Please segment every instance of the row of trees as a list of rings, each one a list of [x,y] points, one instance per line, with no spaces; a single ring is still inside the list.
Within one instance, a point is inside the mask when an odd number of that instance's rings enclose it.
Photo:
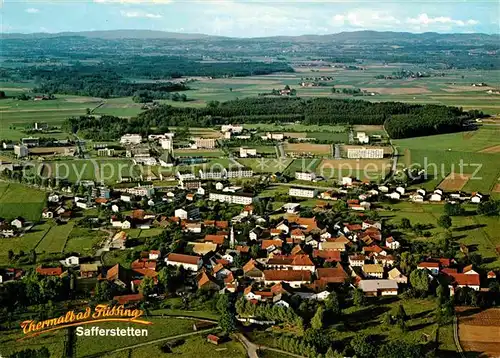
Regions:
[[[212,126],[236,122],[255,123],[259,122],[286,123],[292,120],[308,124],[328,125],[333,124],[354,124],[377,125],[385,124],[386,129],[391,137],[400,138],[457,131],[461,130],[466,121],[482,115],[481,112],[465,112],[459,108],[436,105],[421,105],[392,102],[373,103],[365,101],[322,98],[309,99],[293,98],[265,98],[259,97],[221,103],[213,102],[203,108],[180,108],[169,106],[159,106],[146,111],[128,121],[119,120],[115,117],[107,116],[96,118],[89,116],[68,119],[65,124],[72,132],[83,131],[83,135],[91,139],[115,139],[126,132],[148,134],[153,127],[162,132],[173,126]]]

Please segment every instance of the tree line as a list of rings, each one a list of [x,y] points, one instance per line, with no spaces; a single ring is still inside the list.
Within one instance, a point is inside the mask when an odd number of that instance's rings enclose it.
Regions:
[[[134,133],[149,134],[152,128],[162,133],[172,126],[185,126],[210,127],[230,123],[267,123],[288,124],[292,121],[304,124],[325,125],[345,124],[384,125],[391,138],[401,138],[453,132],[459,131],[474,118],[483,116],[482,112],[476,111],[466,112],[459,108],[430,104],[412,104],[396,102],[385,102],[375,103],[359,100],[320,98],[309,99],[295,98],[249,98],[220,103],[215,101],[209,103],[203,108],[178,108],[166,105],[154,107],[127,121],[122,120],[118,121],[116,117],[104,116],[100,119],[89,116],[67,119],[66,126],[72,133],[81,132],[84,137],[91,139],[114,139],[126,133]]]

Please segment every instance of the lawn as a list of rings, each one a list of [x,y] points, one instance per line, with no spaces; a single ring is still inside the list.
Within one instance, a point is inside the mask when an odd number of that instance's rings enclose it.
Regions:
[[[171,355],[180,356],[204,358],[224,358],[228,357],[243,358],[247,356],[244,348],[239,342],[232,340],[231,341],[222,343],[216,346],[210,343],[206,342],[205,334],[202,334],[182,339],[182,344],[173,348]],[[131,350],[119,352],[112,354],[105,355],[106,358],[120,358],[125,356],[131,358],[157,357],[167,355],[161,351],[161,346],[168,342],[163,342],[159,344],[153,344]]]
[[[28,338],[23,341],[16,341],[24,336],[21,330],[18,323],[13,323],[12,329],[2,331],[0,335],[0,356],[4,357],[8,357],[15,352],[27,349],[39,349],[45,346],[49,351],[51,357],[65,357],[64,348],[64,342],[66,338],[66,330],[55,331],[55,332],[45,334],[35,337]]]
[[[237,160],[238,162],[247,167],[249,167],[256,173],[271,173],[282,172],[289,166],[293,159],[286,158],[282,158],[278,159],[274,158],[242,158]]]
[[[0,266],[9,264],[8,257],[8,251],[13,250],[15,254],[19,254],[19,251],[23,250],[27,254],[30,250],[34,249],[39,242],[50,229],[50,224],[35,225],[29,232],[25,234],[21,237],[10,238],[6,238],[0,239]]]
[[[64,248],[64,251],[68,253],[75,252],[79,253],[82,255],[91,254],[98,243],[102,241],[106,236],[107,238],[107,233],[101,231],[86,229],[87,228],[74,227],[70,233],[68,239]]]
[[[294,177],[296,171],[315,171],[320,164],[322,160],[323,159],[317,158],[315,159],[294,159],[286,169],[284,172],[284,174]]]
[[[42,210],[45,206],[46,202],[46,193],[17,183],[12,183],[0,182],[0,217],[8,219],[12,219],[19,216],[31,221],[37,221],[40,219]]]
[[[36,248],[37,253],[43,253],[41,252],[52,253],[58,253],[63,252],[67,240],[74,226],[74,222],[70,221],[69,223],[61,225],[55,225],[51,226],[50,230],[46,233],[43,239]]]
[[[161,338],[192,332],[192,326],[195,321],[183,319],[169,318],[142,317],[142,319],[154,323],[149,326],[130,323],[107,322],[103,323],[99,323],[99,328],[125,328],[129,327],[141,329],[147,329],[148,333],[146,337],[102,337],[98,336],[92,337],[76,337],[76,357],[82,357],[97,354],[100,356],[115,349],[146,342]],[[123,351],[121,355],[123,358]]]

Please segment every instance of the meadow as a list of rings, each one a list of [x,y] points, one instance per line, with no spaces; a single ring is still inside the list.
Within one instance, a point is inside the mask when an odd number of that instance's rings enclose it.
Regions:
[[[50,230],[45,234],[43,239],[36,247],[36,252],[39,253],[45,252],[46,253],[62,253],[69,236],[74,227],[75,223],[73,220],[65,224],[51,226]]]
[[[483,269],[496,269],[500,268],[500,256],[496,253],[495,248],[500,245],[500,223],[498,218],[475,215],[476,206],[472,205],[466,206],[467,214],[464,216],[456,216],[452,217],[452,227],[451,229],[457,245],[462,244],[469,246],[471,252],[477,252],[483,257]],[[430,238],[419,236],[410,230],[403,231],[405,235],[410,241],[415,240],[430,241],[435,242],[444,236],[445,230],[437,225],[437,221],[440,216],[444,214],[443,204],[419,204],[407,202],[403,202],[390,205],[391,210],[385,210],[379,211],[380,216],[392,224],[398,226],[403,218],[409,219],[412,225],[419,224],[427,225],[426,231],[430,232]],[[461,253],[457,253],[460,258]]]
[[[411,166],[427,167],[429,180],[420,186],[429,190],[434,189],[449,173],[467,174],[471,176],[462,189],[467,192],[478,191],[482,193],[491,193],[500,180],[500,153],[495,150],[500,144],[500,127],[495,125],[483,125],[478,130],[472,131],[398,140],[394,141],[401,156],[398,162],[398,167]]]
[[[20,216],[30,221],[37,221],[40,219],[42,210],[46,203],[46,193],[38,190],[15,183],[0,182],[0,217],[11,220],[19,216]]]
[[[51,177],[56,178],[65,179],[72,183],[75,183],[81,180],[93,180],[110,184],[115,183],[125,176],[129,176],[136,178],[140,176],[141,172],[141,166],[136,165],[129,159],[93,159],[89,160],[81,159],[76,159],[72,160],[50,161],[43,163],[44,167],[41,174],[47,178]]]
[[[84,228],[78,227],[73,227],[67,238],[66,243],[64,247],[64,252],[70,253],[75,252],[79,253],[82,255],[93,254],[93,248],[106,237],[107,237],[107,233],[97,230],[92,230]]]
[[[234,340],[222,343],[216,346],[206,341],[205,335],[196,335],[183,339],[183,343],[180,345],[172,348],[172,353],[170,354],[190,357],[207,358],[224,358],[228,357],[243,358],[247,356],[245,350],[241,344]],[[133,358],[154,357],[165,355],[161,350],[161,344],[152,344],[150,345],[122,352],[118,352],[113,354],[104,355],[105,358],[119,358],[123,357],[125,352],[127,357]]]
[[[340,321],[330,322],[323,328],[322,333],[331,337],[332,345],[341,352],[354,336],[361,333],[371,336],[378,342],[400,340],[413,343],[423,343],[423,337],[427,336],[427,342],[433,342],[436,337],[438,327],[434,319],[433,311],[436,305],[435,300],[417,299],[407,299],[403,300],[398,297],[383,297],[375,300],[371,299],[366,307],[350,307],[342,311],[342,317]],[[255,343],[272,347],[276,347],[276,339],[279,333],[288,334],[285,329],[274,328],[265,331],[259,330],[254,330],[248,333],[250,339]],[[405,311],[408,317],[406,323],[408,330],[402,333],[396,325],[387,326],[381,323],[385,313],[390,311],[394,315],[399,304],[403,305]]]

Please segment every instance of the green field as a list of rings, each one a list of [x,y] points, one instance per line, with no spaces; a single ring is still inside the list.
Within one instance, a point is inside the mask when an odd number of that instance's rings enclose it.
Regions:
[[[36,248],[36,251],[39,253],[43,252],[50,253],[59,253],[63,252],[66,242],[74,226],[74,222],[70,221],[69,223],[61,225],[53,225],[50,229],[46,234],[43,239]]]
[[[322,333],[330,337],[333,345],[343,344],[347,343],[357,334],[364,333],[368,335],[375,335],[378,342],[383,341],[388,341],[401,340],[414,343],[418,343],[422,342],[422,336],[427,335],[430,342],[434,341],[437,331],[437,324],[435,323],[433,311],[436,305],[435,300],[415,299],[402,300],[396,297],[385,297],[377,300],[371,304],[365,307],[350,307],[343,310],[341,321],[327,322],[328,327],[323,328]],[[401,332],[396,325],[387,326],[381,323],[385,312],[395,312],[399,304],[402,304],[409,318],[406,322],[409,331]],[[271,330],[262,331],[260,330],[254,330],[249,335],[251,340],[255,343],[275,347],[275,338],[279,336]],[[278,334],[278,329],[274,332]]]
[[[139,178],[141,167],[135,164],[129,159],[93,159],[89,160],[81,159],[75,160],[68,160],[48,162],[43,163],[44,167],[41,174],[46,177],[51,177],[65,179],[72,183],[76,183],[80,180],[86,180],[103,181],[108,184],[116,183],[122,176],[130,176],[134,178]]]
[[[429,180],[421,186],[429,190],[434,188],[451,172],[469,174],[475,174],[461,189],[467,192],[478,191],[489,194],[500,180],[500,152],[495,152],[495,148],[500,145],[500,127],[485,125],[474,131],[439,135],[398,140],[394,141],[402,156],[398,164],[399,169],[405,166],[416,165],[427,168]],[[463,162],[463,171],[459,168]]]
[[[69,234],[64,251],[68,253],[75,252],[79,253],[83,255],[92,253],[93,249],[103,238],[107,237],[107,233],[103,232],[104,231],[85,229],[87,228],[74,227]]]
[[[173,348],[171,354],[180,356],[204,358],[224,358],[228,357],[243,358],[247,356],[244,348],[239,342],[232,340],[231,341],[222,343],[216,346],[210,343],[206,342],[205,334],[201,334],[185,338],[183,343],[179,346]],[[151,345],[117,353],[105,355],[104,358],[120,358],[124,356],[132,358],[155,357],[163,356],[166,354],[161,351],[161,344],[151,344]]]
[[[283,174],[294,177],[296,171],[315,171],[321,163],[322,159],[318,158],[314,159],[294,159],[286,169]]]
[[[81,357],[94,354],[102,355],[115,349],[125,347],[131,345],[151,341],[160,338],[193,332],[192,327],[194,321],[174,318],[166,318],[144,317],[142,319],[152,322],[152,326],[122,323],[99,323],[99,327],[104,329],[109,328],[123,328],[130,327],[149,330],[147,337],[111,337],[87,337],[83,336],[76,339],[76,356]]]
[[[462,216],[452,217],[452,232],[457,244],[464,244],[472,248],[472,251],[479,253],[483,259],[483,265],[485,269],[496,269],[500,268],[500,256],[496,253],[495,248],[500,245],[500,221],[495,217],[488,217],[473,215],[475,208],[474,204],[465,207],[470,216]],[[444,213],[443,204],[418,204],[406,202],[391,205],[391,211],[378,211],[381,217],[387,219],[389,223],[396,225],[400,224],[402,218],[408,218],[412,225],[417,224],[422,224],[432,226],[427,230],[432,235],[428,238],[422,237],[418,237],[410,231],[405,231],[405,236],[410,240],[419,240],[435,242],[443,236],[445,230],[437,225],[437,220]]]
[[[12,183],[0,182],[0,217],[11,220],[19,216],[31,221],[37,221],[40,219],[42,210],[46,203],[46,193],[20,184]]]
[[[47,334],[29,338],[23,341],[16,341],[24,336],[17,322],[14,322],[11,329],[2,330],[2,334],[0,334],[0,355],[6,357],[15,352],[27,349],[39,349],[45,346],[49,351],[51,357],[61,357],[65,356],[64,351],[64,343],[66,336],[66,330],[62,330]]]
[[[274,158],[242,158],[237,161],[246,167],[250,167],[255,173],[272,173],[281,172],[290,165],[293,159],[285,158],[278,159]]]

